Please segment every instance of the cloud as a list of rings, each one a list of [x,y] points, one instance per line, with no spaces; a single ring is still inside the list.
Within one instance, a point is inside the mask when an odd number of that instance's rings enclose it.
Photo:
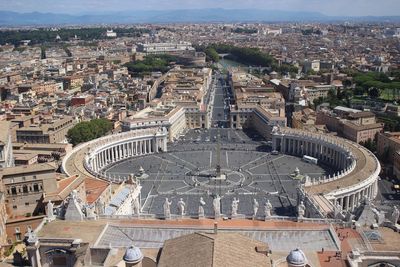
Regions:
[[[209,8],[219,8],[242,9],[250,8],[275,10],[298,11],[311,11],[320,12],[329,15],[342,15],[357,16],[374,15],[378,16],[385,15],[400,15],[400,9],[399,0],[317,0],[12,0],[0,0],[0,10],[8,10],[20,12],[30,12],[34,11],[41,12],[66,13],[75,14],[99,12],[138,10],[192,9]]]

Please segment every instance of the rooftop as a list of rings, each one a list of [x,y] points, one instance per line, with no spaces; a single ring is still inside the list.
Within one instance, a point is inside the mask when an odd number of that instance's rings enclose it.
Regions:
[[[257,252],[255,248],[266,246],[263,242],[257,241],[236,233],[225,233],[219,232],[215,234],[205,233],[196,233],[185,235],[172,239],[166,241],[163,248],[158,266],[183,266],[259,266],[271,266],[270,260],[267,255]]]

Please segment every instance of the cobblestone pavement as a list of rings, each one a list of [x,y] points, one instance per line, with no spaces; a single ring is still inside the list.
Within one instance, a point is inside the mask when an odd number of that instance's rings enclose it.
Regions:
[[[257,199],[259,206],[257,216],[264,216],[264,204],[268,198],[274,208],[274,214],[282,216],[290,216],[295,214],[295,207],[297,203],[297,189],[300,181],[290,177],[297,166],[302,174],[316,177],[334,172],[326,166],[320,166],[304,162],[301,158],[285,155],[271,155],[269,146],[260,136],[253,132],[245,132],[240,130],[212,128],[208,130],[191,130],[178,142],[169,145],[169,152],[156,154],[130,159],[113,166],[106,172],[112,175],[124,177],[137,172],[141,166],[150,177],[141,180],[142,189],[141,198],[143,213],[163,215],[163,203],[166,197],[172,200],[171,213],[178,214],[177,203],[181,197],[186,204],[186,215],[195,217],[198,212],[199,200],[202,196],[206,202],[205,211],[205,216],[213,216],[212,200],[215,195],[221,195],[221,206],[222,214],[229,216],[231,212],[231,204],[234,197],[240,199],[238,213],[247,216],[253,216],[253,198]],[[220,160],[221,172],[226,175],[226,179],[214,179],[216,173],[217,159],[217,142],[220,138]]]

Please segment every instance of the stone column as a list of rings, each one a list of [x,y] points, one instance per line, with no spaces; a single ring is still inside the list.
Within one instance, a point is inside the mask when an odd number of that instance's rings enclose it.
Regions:
[[[357,192],[356,195],[356,202],[358,203],[356,203],[358,207],[360,200],[360,192]]]
[[[40,247],[39,242],[37,239],[28,240],[28,245],[26,249],[27,251],[28,257],[32,265],[32,267],[42,267],[40,254],[39,247]]]
[[[277,141],[277,136],[276,138],[273,134],[272,139],[272,150],[277,150],[277,143],[276,145]]]
[[[355,194],[352,194],[351,197],[351,210],[354,210],[355,208]]]
[[[346,195],[344,198],[343,196],[343,210],[347,211],[347,208],[348,200]]]
[[[373,184],[369,186],[368,189],[369,194],[367,195],[369,195],[369,199],[371,200],[375,197],[373,197],[372,188]]]
[[[291,150],[293,155],[297,154],[296,153],[296,139],[292,139],[292,145]]]
[[[338,203],[343,209],[343,198],[337,198]]]
[[[102,167],[102,153],[101,151],[98,155],[99,167],[100,170]]]

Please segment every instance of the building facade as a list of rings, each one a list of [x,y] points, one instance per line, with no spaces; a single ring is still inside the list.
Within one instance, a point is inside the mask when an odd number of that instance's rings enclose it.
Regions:
[[[66,137],[68,130],[74,126],[76,122],[73,117],[66,116],[66,117],[61,118],[39,124],[33,124],[27,127],[23,127],[16,130],[17,142],[22,143],[61,143],[66,142]]]
[[[0,176],[5,187],[5,198],[7,209],[11,218],[22,216],[30,216],[41,213],[44,214],[44,208],[41,202],[43,197],[44,188],[48,188],[49,191],[56,190],[57,185],[56,182],[56,166],[49,163],[45,163],[41,164],[35,164],[27,166],[22,166],[0,169]]]
[[[13,153],[11,134],[10,127],[10,122],[6,121],[1,121],[0,124],[0,168],[4,168],[14,166]]]
[[[0,259],[2,259],[3,253],[5,248],[7,244],[7,240],[6,223],[8,216],[6,210],[6,206],[5,199],[6,195],[5,194],[5,190],[3,185],[0,181]]]

